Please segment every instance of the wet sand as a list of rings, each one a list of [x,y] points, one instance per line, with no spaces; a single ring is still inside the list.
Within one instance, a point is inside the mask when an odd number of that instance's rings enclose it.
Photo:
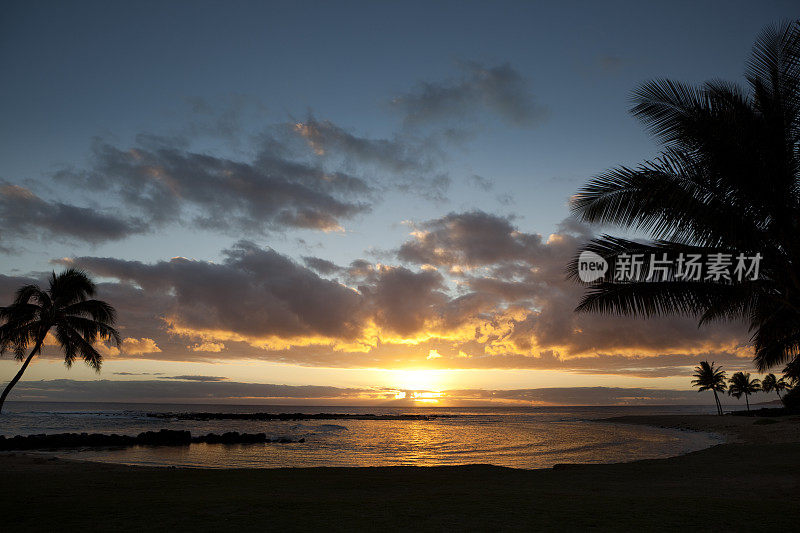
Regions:
[[[0,477],[4,494],[0,500],[2,531],[74,531],[78,530],[153,531],[205,531],[414,530],[418,531],[543,529],[668,530],[676,527],[709,530],[772,530],[796,527],[800,514],[800,417],[782,417],[765,424],[754,418],[699,416],[634,416],[609,419],[613,423],[641,424],[721,433],[729,440],[725,444],[673,458],[604,465],[564,465],[542,470],[519,470],[489,466],[227,470],[151,468],[77,462],[21,455],[0,455]]]

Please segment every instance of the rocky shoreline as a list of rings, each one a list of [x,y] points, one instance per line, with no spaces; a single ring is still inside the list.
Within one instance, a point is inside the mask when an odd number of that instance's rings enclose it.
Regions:
[[[264,433],[252,434],[248,433],[228,432],[220,434],[211,433],[193,437],[189,431],[161,429],[163,430],[143,432],[136,436],[120,435],[116,434],[82,433],[38,434],[24,436],[20,435],[8,438],[0,435],[0,451],[44,450],[49,449],[97,447],[119,447],[143,445],[156,446],[183,446],[195,443],[220,444],[293,443],[302,443],[306,440],[302,438],[296,441],[287,438],[271,439]]]
[[[421,421],[427,421],[442,418],[454,418],[459,415],[443,415],[439,414],[433,415],[409,414],[389,415],[318,413],[314,414],[296,413],[213,413],[209,412],[191,413],[174,413],[167,412],[163,413],[147,413],[147,417],[163,419],[203,421],[216,420],[244,420],[267,421],[293,421],[316,420],[379,420],[396,421],[400,420]]]

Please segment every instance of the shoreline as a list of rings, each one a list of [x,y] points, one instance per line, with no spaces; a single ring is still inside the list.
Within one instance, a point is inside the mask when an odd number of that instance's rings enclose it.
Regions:
[[[718,433],[729,439],[724,443],[675,457],[606,464],[566,464],[546,469],[526,470],[484,465],[421,467],[341,467],[244,469],[163,468],[55,459],[25,455],[0,455],[0,472],[15,497],[0,499],[0,512],[16,521],[8,531],[79,530],[112,518],[116,531],[183,529],[226,531],[270,528],[293,531],[325,528],[329,530],[402,530],[412,523],[417,530],[543,528],[576,529],[580,528],[665,530],[680,527],[697,527],[698,511],[718,529],[741,529],[745,519],[750,530],[795,526],[800,516],[800,471],[800,416],[789,416],[774,422],[756,424],[758,418],[705,415],[632,416],[596,420],[602,422],[643,425]],[[75,487],[92,492],[88,508]]]
[[[688,430],[714,440],[700,443],[684,437],[684,449],[655,454],[642,453],[627,458],[599,455],[597,459],[563,458],[570,462],[520,466],[475,462],[428,464],[401,463],[397,464],[310,464],[248,466],[181,463],[119,460],[101,458],[94,456],[75,456],[75,452],[134,447],[181,447],[198,443],[221,444],[276,443],[304,443],[306,439],[292,440],[286,437],[270,440],[265,433],[251,434],[232,431],[224,433],[195,436],[188,430],[159,429],[140,433],[136,435],[109,433],[65,433],[18,435],[13,437],[0,436],[0,455],[22,456],[96,464],[104,464],[148,468],[186,468],[204,470],[271,470],[283,468],[366,468],[379,467],[494,466],[519,470],[540,470],[569,465],[592,464],[618,464],[650,459],[666,459],[705,449],[729,441],[723,434],[702,429]],[[667,430],[678,435],[688,428],[660,425],[646,421],[641,423],[627,421],[628,416],[618,417],[580,419],[582,423],[613,425],[643,425],[655,430]],[[317,416],[292,413],[276,415],[282,420],[302,416]],[[443,418],[453,418],[460,415],[444,415]],[[203,421],[208,413],[200,413]],[[175,413],[167,413],[171,418]],[[255,413],[258,417],[264,413]]]
[[[82,464],[120,466],[128,468],[155,469],[182,469],[218,471],[264,470],[299,469],[392,468],[434,468],[491,467],[523,471],[536,471],[567,467],[628,464],[642,461],[657,460],[667,460],[726,444],[733,443],[754,442],[755,438],[749,433],[743,436],[741,428],[757,418],[709,415],[623,415],[612,417],[587,419],[583,422],[617,425],[638,425],[658,429],[665,429],[674,431],[702,433],[720,440],[702,448],[664,457],[635,459],[614,462],[558,463],[548,467],[522,468],[497,465],[486,463],[472,463],[449,465],[387,465],[365,466],[297,466],[275,467],[218,467],[162,464],[152,465],[63,457],[58,454],[70,452],[70,448],[22,449],[0,450],[0,466],[3,457],[28,457],[39,461],[61,461]],[[799,422],[792,426],[793,431],[785,438],[775,438],[774,433],[763,429],[758,434],[767,437],[767,442],[796,442],[800,448],[800,416],[795,416],[793,421]],[[784,433],[781,426],[780,433]]]
[[[753,444],[776,443],[800,443],[800,415],[791,415],[769,418],[726,415],[721,416],[717,415],[629,415],[612,417],[596,420],[611,423],[648,426],[661,428],[703,432],[721,435],[726,439],[726,443],[740,443]]]

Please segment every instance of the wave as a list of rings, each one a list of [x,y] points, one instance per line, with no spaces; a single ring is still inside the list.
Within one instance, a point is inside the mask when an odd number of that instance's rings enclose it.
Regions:
[[[300,424],[294,425],[289,428],[296,431],[304,430],[309,431],[327,432],[342,431],[348,431],[348,428],[344,426],[333,424],[307,425]]]

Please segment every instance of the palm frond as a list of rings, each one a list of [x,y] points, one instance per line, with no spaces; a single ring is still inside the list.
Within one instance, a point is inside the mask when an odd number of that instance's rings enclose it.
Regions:
[[[594,251],[611,264],[620,253],[652,255],[660,252],[702,249],[762,258],[758,279],[679,282],[673,271],[661,271],[658,279],[643,279],[642,273],[622,282],[611,276],[588,285],[577,310],[647,317],[677,314],[695,316],[701,326],[714,321],[743,320],[750,331],[756,367],[761,371],[800,358],[800,248],[796,243],[800,228],[800,20],[765,29],[757,39],[746,75],[747,87],[716,79],[696,86],[661,78],[644,84],[634,92],[632,113],[665,144],[661,157],[635,168],[620,167],[594,178],[573,197],[571,207],[578,218],[586,222],[620,226],[632,234],[647,236],[644,243],[605,235],[584,245],[567,268],[568,277],[578,279],[577,261],[582,251]]]
[[[75,345],[76,352],[80,354],[86,364],[92,368],[97,372],[100,372],[103,359],[102,355],[95,349],[91,342],[89,342],[81,336],[79,332],[67,326],[65,327]]]
[[[114,324],[116,320],[116,312],[114,308],[106,302],[92,299],[93,300],[84,300],[65,306],[61,312],[64,315],[73,315],[81,317],[87,317],[92,320],[110,325]]]
[[[659,137],[666,143],[683,143],[694,136],[691,126],[695,121],[697,114],[703,113],[707,106],[707,98],[702,90],[687,84],[667,79],[658,79],[644,84],[634,91],[633,100],[635,104],[631,111],[633,115],[641,120],[652,133]]]
[[[49,281],[50,285],[49,290],[50,297],[54,300],[54,306],[63,307],[78,302],[86,300],[94,295],[96,291],[96,286],[86,273],[78,269],[70,268],[58,274],[53,273]]]
[[[113,343],[118,347],[122,342],[120,333],[114,328],[106,323],[82,317],[68,315],[61,318],[57,323],[77,332],[88,342],[93,343],[100,339]]]

